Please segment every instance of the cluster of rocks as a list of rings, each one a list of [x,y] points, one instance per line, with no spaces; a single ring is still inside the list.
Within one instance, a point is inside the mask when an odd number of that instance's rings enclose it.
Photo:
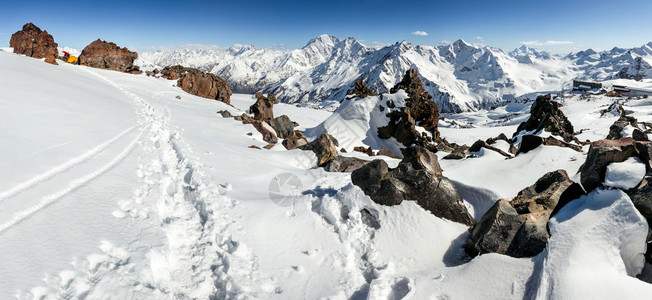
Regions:
[[[126,48],[121,48],[114,43],[103,41],[99,39],[91,43],[83,49],[78,59],[79,64],[97,68],[115,70],[128,73],[141,74],[139,67],[133,64],[139,55],[135,52],[130,51]],[[58,58],[58,45],[47,31],[43,31],[32,23],[26,23],[21,30],[13,34],[10,40],[10,46],[14,48],[14,53],[23,54],[30,57],[39,58],[45,58],[46,62],[57,65],[56,58]]]
[[[366,97],[375,95],[373,91],[367,87],[361,79],[357,79],[354,83],[354,86],[352,90],[348,90],[347,93],[347,97],[348,99],[359,98],[366,98]]]
[[[26,23],[21,30],[11,35],[10,46],[14,49],[14,53],[20,54],[39,59],[45,58],[45,62],[57,65],[56,59],[58,56],[58,44],[55,42],[53,37],[47,31],[43,31],[32,23]]]
[[[639,141],[649,141],[647,134],[652,132],[652,124],[644,122],[638,122],[636,118],[623,114],[609,127],[609,132],[606,138],[612,140],[619,139],[623,137],[622,132],[628,125],[634,128],[632,132],[632,138]]]
[[[83,49],[79,57],[79,64],[97,68],[106,69],[129,73],[138,74],[142,73],[139,68],[133,64],[139,55],[136,52],[130,51],[125,47],[120,47],[114,43],[97,39]]]
[[[405,107],[397,107],[389,100],[385,103],[390,111],[386,114],[390,119],[389,124],[378,129],[378,137],[385,139],[393,137],[399,142],[408,147],[412,145],[418,145],[423,146],[433,151],[437,151],[435,144],[439,139],[438,125],[439,115],[439,109],[437,104],[429,99],[433,98],[425,91],[424,86],[418,75],[417,70],[413,69],[407,71],[402,80],[389,91],[395,93],[401,89],[405,90],[408,96]],[[421,126],[431,134],[429,135],[425,133],[421,134],[416,130],[415,125]]]
[[[419,205],[436,216],[467,225],[475,223],[465,206],[454,184],[447,178],[442,175],[442,171],[439,165],[437,155],[420,146],[413,146],[405,149],[402,160],[396,168],[390,169],[384,160],[377,159],[365,164],[352,172],[351,177],[353,183],[361,188],[374,202],[384,205],[397,205],[406,200],[414,201]]]
[[[226,81],[219,77],[213,74],[203,72],[197,69],[184,67],[179,65],[167,66],[161,71],[161,77],[171,80],[177,80],[177,86],[186,92],[201,97],[216,100],[230,104],[230,97],[232,93],[230,88]]]

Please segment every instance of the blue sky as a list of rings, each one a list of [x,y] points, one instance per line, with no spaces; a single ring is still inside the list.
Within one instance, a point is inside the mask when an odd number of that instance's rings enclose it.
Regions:
[[[80,49],[95,39],[100,38],[140,51],[163,46],[168,47],[195,44],[228,46],[236,43],[267,47],[299,48],[319,34],[330,34],[341,38],[353,36],[368,45],[392,43],[403,40],[418,44],[436,45],[442,41],[453,41],[461,38],[469,42],[484,44],[510,50],[525,43],[533,47],[558,53],[563,53],[586,48],[609,49],[614,46],[633,47],[652,41],[652,25],[650,19],[652,0],[607,1],[561,1],[557,0],[537,1],[482,1],[476,0],[448,1],[401,1],[379,0],[345,1],[338,0],[320,1],[113,1],[66,2],[62,1],[14,1],[3,3],[0,13],[0,46],[8,46],[11,34],[19,30],[25,22],[32,22],[51,33],[60,46],[68,46]]]

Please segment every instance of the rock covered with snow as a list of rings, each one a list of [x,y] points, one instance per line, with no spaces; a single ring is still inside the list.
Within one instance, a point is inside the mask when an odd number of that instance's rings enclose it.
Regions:
[[[521,123],[514,134],[515,137],[523,132],[522,131],[536,133],[544,130],[552,134],[560,136],[567,142],[574,141],[574,131],[573,126],[560,109],[558,102],[552,100],[551,94],[538,96],[532,105],[530,111],[530,116],[526,122]]]
[[[21,54],[38,59],[45,58],[45,61],[52,64],[57,64],[55,60],[58,56],[58,45],[47,31],[43,31],[32,23],[28,23],[23,26],[22,30],[12,34],[9,45],[13,48],[14,53]]]
[[[571,181],[564,170],[559,170],[545,174],[533,185],[521,190],[515,198],[510,202],[501,199],[494,204],[470,230],[470,236],[465,246],[466,252],[473,256],[488,253],[498,253],[516,257],[529,257],[537,255],[545,248],[549,235],[547,231],[547,223],[554,211],[558,210],[570,201],[581,196],[584,192]]]
[[[130,73],[140,73],[140,68],[133,63],[138,58],[138,53],[129,50],[125,47],[120,47],[114,43],[97,39],[83,49],[79,57],[80,64],[96,68],[115,70]]]
[[[630,157],[639,156],[641,146],[636,143],[632,138],[622,138],[617,140],[602,140],[591,143],[585,162],[580,170],[581,185],[588,191],[592,191],[603,184],[608,166],[613,163],[625,162]]]
[[[403,159],[396,168],[390,169],[384,160],[375,160],[354,171],[351,176],[352,182],[363,190],[374,202],[384,205],[397,205],[406,200],[414,201],[426,210],[438,217],[467,225],[471,225],[475,222],[468,212],[454,184],[447,178],[442,176],[440,167],[435,154],[422,147],[416,146],[406,150]]]

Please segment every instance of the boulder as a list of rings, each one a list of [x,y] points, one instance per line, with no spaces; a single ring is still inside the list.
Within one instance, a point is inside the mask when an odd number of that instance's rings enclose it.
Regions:
[[[337,147],[339,144],[337,140],[332,136],[330,134],[324,133],[316,140],[306,145],[299,147],[300,149],[313,151],[318,159],[318,166],[324,166],[333,159],[338,156]]]
[[[369,156],[374,156],[373,149],[370,147],[359,146],[355,146],[353,149],[353,151],[364,153],[368,155]]]
[[[639,156],[640,152],[635,142],[632,138],[623,138],[616,140],[600,140],[592,143],[588,152],[586,160],[580,169],[581,184],[588,193],[603,184],[605,177],[606,169],[609,164],[616,162],[622,162],[633,156]]]
[[[637,126],[637,122],[636,118],[629,116],[623,115],[611,125],[609,129],[609,133],[606,138],[612,140],[614,140],[619,139],[623,137],[622,134],[623,129],[628,125]]]
[[[256,129],[259,132],[263,135],[263,139],[265,142],[272,143],[277,143],[278,141],[278,137],[275,131],[267,122],[263,121],[256,120],[252,120],[251,123]]]
[[[451,153],[441,158],[444,159],[453,159],[457,160],[459,159],[463,159],[471,155],[471,153],[468,148],[464,147],[457,147]]]
[[[139,55],[135,52],[130,51],[126,48],[122,48],[113,43],[104,41],[97,39],[83,49],[78,59],[80,64],[96,68],[115,70],[130,73],[140,73],[139,67],[133,64]]]
[[[28,23],[23,26],[22,30],[12,34],[9,45],[14,49],[14,53],[21,54],[38,59],[45,58],[46,62],[57,65],[56,60],[58,56],[58,44],[54,42],[53,37],[47,31],[43,31],[38,27],[31,23]]]
[[[637,128],[633,130],[632,134],[632,138],[636,141],[649,141],[647,134],[641,130]]]
[[[369,96],[373,96],[374,92],[366,86],[362,80],[361,79],[357,79],[354,83],[354,87],[352,90],[348,90],[347,93],[347,98],[351,99],[354,98],[365,98]]]
[[[332,160],[325,165],[324,169],[328,172],[343,172],[350,173],[356,170],[370,162],[368,161],[354,157],[337,156]]]
[[[414,201],[419,205],[436,216],[467,225],[473,224],[474,220],[468,212],[453,183],[447,178],[441,175],[441,170],[435,154],[422,147],[416,146],[408,148],[404,151],[404,157],[396,169],[389,169],[387,163],[383,160],[375,160],[352,172],[351,178],[353,183],[361,188],[374,202],[384,205],[397,205],[406,200]]]
[[[229,104],[230,104],[230,97],[232,94],[230,87],[223,79],[213,74],[203,72],[197,69],[184,67],[179,65],[167,66],[161,71],[161,77],[171,80],[177,80],[177,86],[186,92],[201,97],[216,100]]]
[[[278,101],[273,94],[269,94],[266,98],[260,92],[256,94],[257,99],[255,103],[250,106],[250,112],[254,115],[254,119],[259,120],[270,120],[274,119],[273,112],[273,105],[278,102]]]
[[[504,254],[514,257],[531,257],[537,255],[545,248],[549,235],[547,229],[547,223],[554,212],[571,200],[578,198],[583,192],[577,193],[576,187],[564,170],[557,170],[546,174],[533,185],[524,189],[510,202],[501,199],[494,204],[470,230],[470,235],[465,246],[467,253],[472,256],[487,253],[497,253]]]
[[[290,150],[304,146],[308,144],[308,142],[304,135],[300,132],[296,132],[293,136],[286,138],[282,143],[284,147],[288,150]]]
[[[294,136],[294,125],[287,115],[283,115],[270,120],[269,119],[269,124],[274,128],[279,138],[284,139]]]
[[[514,134],[514,138],[523,131],[533,131],[538,132],[543,130],[562,137],[567,142],[573,141],[575,139],[573,126],[560,109],[558,103],[552,100],[550,94],[538,96],[536,99],[530,110],[530,116],[527,121],[521,123]]]

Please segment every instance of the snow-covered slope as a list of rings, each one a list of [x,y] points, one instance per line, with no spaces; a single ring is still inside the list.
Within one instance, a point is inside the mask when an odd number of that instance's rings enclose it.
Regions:
[[[535,258],[514,258],[491,253],[465,261],[462,246],[469,234],[466,226],[438,218],[409,200],[395,206],[377,205],[351,182],[351,174],[323,172],[311,151],[287,150],[279,144],[267,151],[247,147],[267,145],[252,126],[215,114],[222,109],[241,115],[255,100],[252,95],[234,94],[230,105],[186,94],[167,80],[61,63],[56,66],[34,59],[0,51],[0,142],[0,262],[0,299],[402,299],[406,298],[517,299],[540,297],[597,297],[617,295],[645,298],[652,292],[651,285],[634,277],[642,267],[646,222],[634,209],[629,198],[617,190],[597,191],[564,207],[550,224],[552,236],[548,249]],[[440,161],[444,175],[454,181],[476,219],[500,197],[509,199],[549,170],[564,169],[573,175],[585,159],[585,153],[552,146],[543,146],[509,160],[491,151],[479,153],[477,158]],[[600,117],[600,111],[612,101],[606,97],[597,97],[592,101],[568,99],[563,111],[578,128],[592,128],[580,138],[604,136],[615,116]],[[485,111],[459,114],[457,121],[478,120],[469,128],[447,128],[441,132],[445,138],[466,140],[513,133],[515,126],[483,127],[501,118]],[[328,128],[335,124],[329,112],[283,104],[274,105],[275,115],[286,114],[304,128]],[[350,124],[362,125],[360,131],[349,130],[350,137],[373,128],[372,120],[382,120],[373,97],[344,104],[338,114],[344,118],[349,107],[353,113]],[[642,121],[651,121],[652,99],[625,101],[625,108]],[[608,176],[612,186],[629,185],[632,176],[622,176],[623,170],[640,168],[635,161],[612,167]],[[512,104],[492,111],[506,115],[527,113],[528,106]],[[286,207],[274,199],[283,191],[291,200]],[[362,137],[357,142],[372,143]]]
[[[398,82],[408,69],[416,68],[428,91],[439,104],[443,112],[471,111],[498,106],[506,100],[535,92],[560,90],[562,85],[575,78],[597,80],[623,78],[640,79],[650,77],[652,56],[652,43],[628,50],[616,48],[600,53],[590,50],[570,54],[563,58],[525,46],[510,52],[487,46],[470,44],[462,40],[442,46],[413,45],[405,41],[381,48],[366,47],[362,42],[350,37],[342,40],[328,35],[322,35],[310,41],[302,49],[290,50],[258,49],[252,46],[236,46],[227,48],[211,47],[170,51],[141,53],[137,62],[144,69],[160,68],[167,65],[179,64],[212,72],[227,80],[235,92],[253,93],[260,90],[275,93],[283,102],[318,102],[325,99],[342,100],[356,79],[363,79],[366,85],[378,92],[386,92]]]

